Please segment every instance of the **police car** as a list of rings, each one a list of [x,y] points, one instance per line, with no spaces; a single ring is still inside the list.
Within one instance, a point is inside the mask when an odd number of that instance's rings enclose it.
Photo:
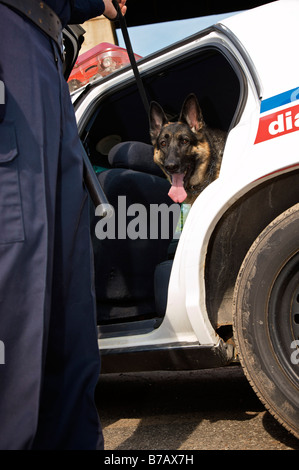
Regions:
[[[297,49],[299,22],[299,3],[295,0],[281,0],[228,18],[138,62],[139,73],[148,99],[160,103],[170,119],[176,120],[185,97],[191,92],[197,95],[207,124],[228,132],[219,178],[210,184],[197,198],[191,208],[180,207],[176,215],[167,199],[167,182],[138,149],[139,141],[150,146],[148,115],[144,109],[132,69],[128,67],[90,84],[72,95],[80,136],[103,192],[103,204],[91,209],[91,228],[94,248],[96,297],[98,313],[99,343],[102,359],[102,372],[173,370],[224,367],[239,361],[254,390],[265,406],[285,428],[299,438],[299,131],[299,65]],[[121,143],[136,147],[135,158],[117,161],[114,150]],[[143,231],[140,223],[150,224],[157,217],[168,224],[168,233]],[[157,210],[154,215],[150,212],[154,206]]]

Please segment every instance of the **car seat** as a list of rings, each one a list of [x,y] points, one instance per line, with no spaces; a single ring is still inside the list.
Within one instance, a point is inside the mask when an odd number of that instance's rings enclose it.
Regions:
[[[168,197],[170,184],[161,170],[153,161],[153,146],[139,142],[127,142],[116,145],[110,152],[108,158],[111,168],[97,175],[109,202],[113,206],[115,213],[115,239],[110,236],[102,240],[97,239],[92,229],[95,263],[95,283],[98,319],[99,324],[141,319],[146,319],[164,315],[165,307],[165,290],[168,284],[169,270],[163,268],[159,270],[162,274],[154,276],[156,267],[167,259],[167,251],[177,223],[175,217],[169,216],[169,227],[168,236],[155,238],[151,237],[152,224],[158,222],[151,217],[151,204],[160,205],[165,203],[168,208],[175,203]],[[126,217],[128,207],[134,204],[141,204],[146,210],[145,227],[142,227],[144,239],[133,239],[125,233],[123,221],[126,220],[126,227],[134,220],[134,216]],[[161,232],[161,219],[158,226]],[[162,276],[160,284],[158,276]],[[96,218],[92,223],[97,224]]]

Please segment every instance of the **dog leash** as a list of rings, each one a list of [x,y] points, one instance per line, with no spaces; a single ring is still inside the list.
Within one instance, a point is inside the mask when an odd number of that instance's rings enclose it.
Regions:
[[[148,117],[149,111],[150,108],[149,103],[143,83],[141,78],[132,47],[125,18],[122,14],[120,8],[119,4],[117,0],[113,0],[113,4],[117,12],[117,16],[114,21],[119,21],[121,29],[125,44],[135,78],[139,93]]]
[[[111,216],[109,203],[98,179],[97,178],[82,142],[81,141],[83,151],[84,169],[84,181],[85,183],[92,201],[95,207],[101,205],[103,209],[101,216],[104,217]],[[117,17],[113,20],[114,22],[119,21],[127,51],[135,78],[139,93],[148,117],[150,107],[141,77],[137,66],[128,31],[126,21],[121,12],[119,4],[117,0],[113,0],[113,4],[117,12]]]

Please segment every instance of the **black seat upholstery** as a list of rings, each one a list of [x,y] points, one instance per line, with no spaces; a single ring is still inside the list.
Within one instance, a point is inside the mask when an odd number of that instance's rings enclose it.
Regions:
[[[107,238],[101,241],[94,236],[93,242],[95,258],[95,275],[98,316],[98,323],[103,324],[113,321],[120,321],[126,319],[148,318],[163,314],[161,309],[156,310],[154,287],[154,273],[157,265],[167,259],[167,250],[172,237],[177,221],[169,216],[169,237],[155,239],[151,238],[151,227],[156,221],[151,220],[151,204],[159,205],[164,204],[170,206],[174,202],[167,196],[170,186],[160,170],[153,162],[153,150],[151,146],[137,142],[120,144],[113,148],[109,156],[110,165],[118,167],[110,169],[99,174],[98,178],[106,194],[108,201],[115,209],[115,239]],[[139,214],[125,217],[126,210],[133,204],[140,204],[146,209],[146,219],[142,218],[143,225],[142,230],[147,239],[132,239],[127,235],[124,239],[124,219],[126,219],[126,228],[133,221],[136,231],[140,233],[141,228],[136,222]],[[122,196],[121,205],[118,197]],[[121,237],[117,236],[119,229]]]
[[[153,146],[140,142],[130,141],[115,145],[111,150],[108,156],[109,163],[114,168],[124,168],[142,172],[164,178],[165,176],[161,169],[154,163],[153,159],[154,151]]]

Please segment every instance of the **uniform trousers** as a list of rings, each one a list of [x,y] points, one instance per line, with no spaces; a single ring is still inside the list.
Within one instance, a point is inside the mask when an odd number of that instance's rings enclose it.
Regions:
[[[5,351],[5,359],[0,366],[0,449],[31,449],[92,450],[103,448],[103,438],[94,399],[94,392],[100,372],[100,362],[97,340],[89,218],[88,197],[82,178],[83,168],[82,150],[67,85],[62,72],[62,63],[54,42],[29,21],[0,3],[0,77],[5,87],[5,118],[0,124],[0,339]]]

